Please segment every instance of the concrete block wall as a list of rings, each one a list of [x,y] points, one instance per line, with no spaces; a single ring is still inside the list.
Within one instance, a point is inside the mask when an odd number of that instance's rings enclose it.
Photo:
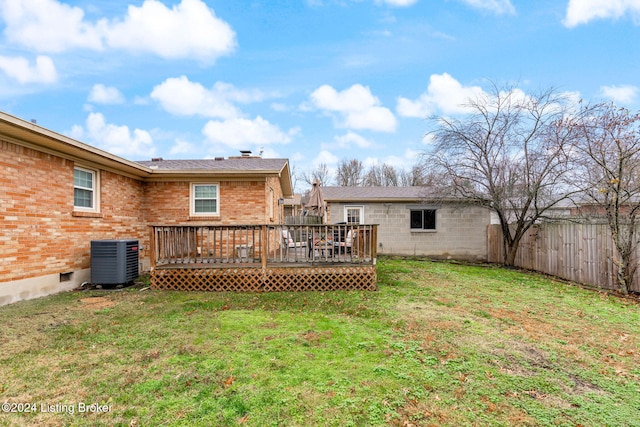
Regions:
[[[471,206],[467,207],[447,205],[424,205],[423,209],[436,209],[436,230],[412,231],[410,227],[410,209],[419,205],[419,203],[410,204],[405,202],[386,203],[360,203],[356,202],[347,204],[351,206],[364,206],[364,224],[378,224],[378,254],[427,256],[435,258],[487,261],[487,227],[490,223],[490,212],[483,208]],[[330,216],[331,223],[344,221],[344,203],[331,203]]]

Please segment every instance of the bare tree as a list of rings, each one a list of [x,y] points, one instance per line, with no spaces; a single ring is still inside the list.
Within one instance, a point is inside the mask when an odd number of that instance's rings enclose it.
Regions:
[[[470,113],[460,118],[434,117],[436,128],[432,133],[435,144],[432,151],[423,158],[424,163],[442,176],[449,196],[458,197],[462,202],[483,205],[495,212],[499,220],[503,236],[504,264],[513,267],[521,238],[534,223],[547,216],[549,210],[573,193],[565,179],[570,169],[570,151],[576,139],[574,129],[564,124],[571,106],[567,100],[552,89],[533,95],[525,95],[514,87],[509,87],[502,91],[494,84],[490,91],[470,100],[466,106]]]
[[[383,186],[398,186],[399,181],[398,174],[397,170],[391,165],[384,164],[382,165],[383,181]]]
[[[363,163],[359,160],[353,159],[348,161],[344,160],[340,161],[336,173],[336,183],[340,186],[361,186],[363,182],[363,176],[364,170]]]
[[[290,174],[292,183],[293,191],[295,192],[297,187],[298,181],[300,177],[298,173],[296,165],[292,164],[290,164]]]
[[[319,181],[321,186],[325,186],[330,184],[330,171],[325,163],[320,163],[318,167],[310,172],[304,172],[300,175],[300,179],[309,185],[309,188],[316,180]]]
[[[595,109],[590,109],[592,113],[570,124],[580,130],[582,139],[578,150],[583,156],[582,168],[577,169],[576,178],[584,182],[584,193],[590,202],[594,203],[597,208],[594,213],[605,214],[619,258],[614,260],[617,268],[617,282],[621,293],[627,294],[632,284],[637,265],[633,261],[633,254],[639,242],[636,228],[638,216],[640,212],[640,114],[618,107],[612,104],[599,104]]]
[[[398,186],[399,182],[399,177],[398,179],[399,172],[391,165],[384,163],[381,165],[373,164],[365,174],[363,180],[363,185],[368,187],[379,186],[389,187]]]
[[[435,174],[431,173],[425,173],[426,167],[423,165],[418,164],[413,166],[409,171],[401,170],[399,173],[399,186],[420,186],[433,185],[439,183],[439,180],[435,180]]]
[[[382,166],[377,164],[373,164],[368,170],[364,176],[363,185],[367,187],[371,187],[382,186],[383,180]]]

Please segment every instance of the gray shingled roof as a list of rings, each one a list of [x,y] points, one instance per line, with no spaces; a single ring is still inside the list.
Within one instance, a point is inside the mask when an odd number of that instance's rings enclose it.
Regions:
[[[353,201],[376,200],[386,199],[391,200],[419,200],[434,195],[433,190],[429,187],[420,187],[416,186],[412,187],[343,187],[327,186],[322,188],[324,199],[328,201]]]
[[[250,157],[248,158],[210,159],[190,160],[164,160],[138,161],[137,163],[147,167],[159,170],[201,170],[224,171],[278,171],[282,170],[287,162],[287,159],[269,159]]]

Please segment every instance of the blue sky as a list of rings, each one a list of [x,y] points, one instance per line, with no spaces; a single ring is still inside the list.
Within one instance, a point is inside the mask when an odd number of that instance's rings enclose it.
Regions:
[[[264,151],[264,156],[289,158],[297,173],[311,170],[324,162],[331,170],[342,160],[357,158],[367,165],[386,163],[408,170],[428,144],[424,137],[429,125],[428,115],[459,115],[465,99],[488,88],[488,82],[515,84],[526,93],[551,87],[589,101],[611,100],[635,111],[640,105],[640,0],[127,0],[0,0],[0,110],[132,160],[144,160],[154,157],[185,159],[237,155],[240,150]]]

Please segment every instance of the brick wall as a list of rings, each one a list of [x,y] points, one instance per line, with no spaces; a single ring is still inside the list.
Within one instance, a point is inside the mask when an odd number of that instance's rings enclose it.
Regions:
[[[150,182],[144,184],[145,198],[145,219],[148,224],[157,225],[189,224],[198,225],[214,224],[224,225],[247,224],[264,224],[278,221],[278,210],[283,208],[277,204],[277,200],[282,194],[278,178],[269,178],[260,182],[254,181],[232,181],[218,180],[210,182],[219,184],[219,216],[203,217],[190,217],[190,188],[191,182]],[[274,218],[270,219],[269,210],[270,197],[274,207]]]
[[[282,206],[276,202],[282,195],[279,178],[275,177],[251,181],[239,179],[215,181],[220,184],[220,216],[210,218],[190,218],[190,182],[145,182],[86,164],[76,164],[71,160],[25,147],[11,142],[0,140],[0,304],[59,291],[57,279],[51,284],[52,277],[65,273],[82,271],[83,278],[90,267],[90,241],[106,239],[137,239],[143,248],[140,252],[141,263],[148,266],[149,259],[150,225],[193,224],[260,224],[278,222],[282,217]],[[74,212],[74,166],[95,170],[99,177],[99,212]],[[12,290],[18,281],[25,291]],[[37,287],[42,277],[47,277],[47,284]]]
[[[0,222],[2,230],[0,234],[0,283],[90,268],[90,241],[100,239],[115,239],[130,238],[139,239],[145,246],[148,241],[148,232],[143,220],[142,211],[143,189],[141,183],[136,180],[105,171],[100,171],[100,214],[74,214],[73,199],[73,161],[27,148],[5,141],[0,141]]]

